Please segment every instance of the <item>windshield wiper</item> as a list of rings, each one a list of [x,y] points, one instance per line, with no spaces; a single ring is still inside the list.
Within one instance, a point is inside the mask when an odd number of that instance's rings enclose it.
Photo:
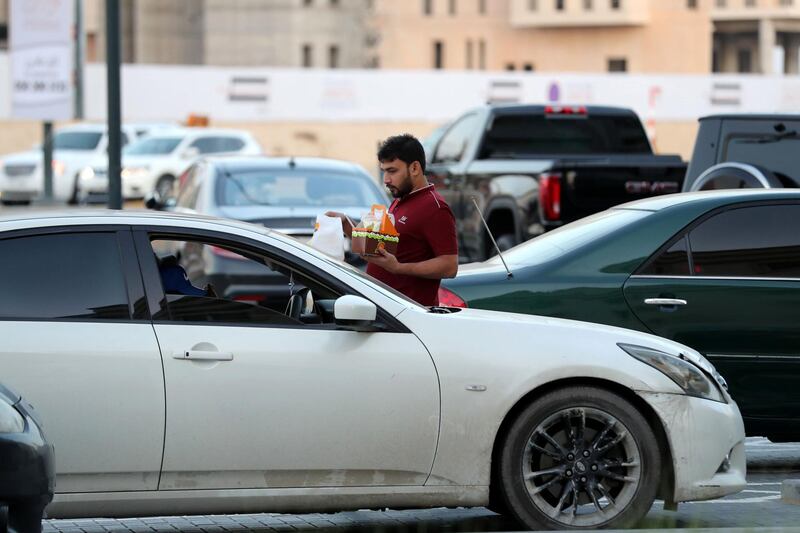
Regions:
[[[234,183],[242,194],[251,204],[263,206],[267,206],[272,205],[268,202],[262,201],[255,198],[251,196],[242,183],[235,177],[226,170],[223,171],[223,176],[227,179]]]

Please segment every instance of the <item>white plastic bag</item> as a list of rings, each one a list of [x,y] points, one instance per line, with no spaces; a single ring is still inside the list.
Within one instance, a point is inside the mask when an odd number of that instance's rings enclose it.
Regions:
[[[345,241],[342,222],[340,218],[328,216],[324,214],[319,214],[316,219],[315,230],[308,244],[318,250],[335,259],[343,260],[345,251]]]

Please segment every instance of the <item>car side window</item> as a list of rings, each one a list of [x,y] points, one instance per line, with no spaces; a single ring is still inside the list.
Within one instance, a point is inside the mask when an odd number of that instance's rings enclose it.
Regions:
[[[477,114],[472,113],[463,117],[456,122],[451,127],[443,136],[434,154],[433,163],[448,163],[457,162],[461,160],[464,154],[470,136],[474,134],[478,118]]]
[[[225,152],[233,152],[241,150],[245,144],[243,140],[239,138],[233,137],[220,137],[219,143],[220,151]]]
[[[661,253],[644,268],[640,273],[641,275],[664,276],[690,276],[690,267],[687,249],[686,238],[685,235]]]
[[[694,276],[800,278],[800,234],[795,227],[800,218],[800,205],[761,205],[733,209],[721,212],[704,221],[689,233],[689,239]]]
[[[166,299],[166,313],[154,318],[158,320],[246,325],[303,327],[307,325],[321,326],[333,323],[333,301],[340,295],[288,265],[251,251],[195,240],[153,239],[151,243],[158,267],[160,280]]]
[[[244,142],[240,139],[234,137],[218,136],[210,136],[206,137],[201,137],[195,140],[190,146],[197,148],[200,154],[218,153],[225,152],[237,151],[244,146]]]
[[[0,255],[4,260],[0,265],[0,319],[83,319],[98,320],[131,319],[119,245],[116,233],[93,233],[63,233],[12,238],[0,240]]]

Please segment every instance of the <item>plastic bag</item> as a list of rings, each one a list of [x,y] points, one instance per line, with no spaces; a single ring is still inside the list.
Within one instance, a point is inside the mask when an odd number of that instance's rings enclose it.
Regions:
[[[344,260],[345,252],[345,240],[341,218],[319,214],[316,219],[315,230],[308,244],[312,247],[335,259]]]

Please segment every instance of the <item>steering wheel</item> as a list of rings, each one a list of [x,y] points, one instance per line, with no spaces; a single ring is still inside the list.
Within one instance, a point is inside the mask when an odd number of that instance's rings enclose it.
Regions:
[[[310,292],[310,288],[302,288],[290,297],[285,312],[286,315],[295,320],[300,321],[300,318],[305,308],[307,297]]]

